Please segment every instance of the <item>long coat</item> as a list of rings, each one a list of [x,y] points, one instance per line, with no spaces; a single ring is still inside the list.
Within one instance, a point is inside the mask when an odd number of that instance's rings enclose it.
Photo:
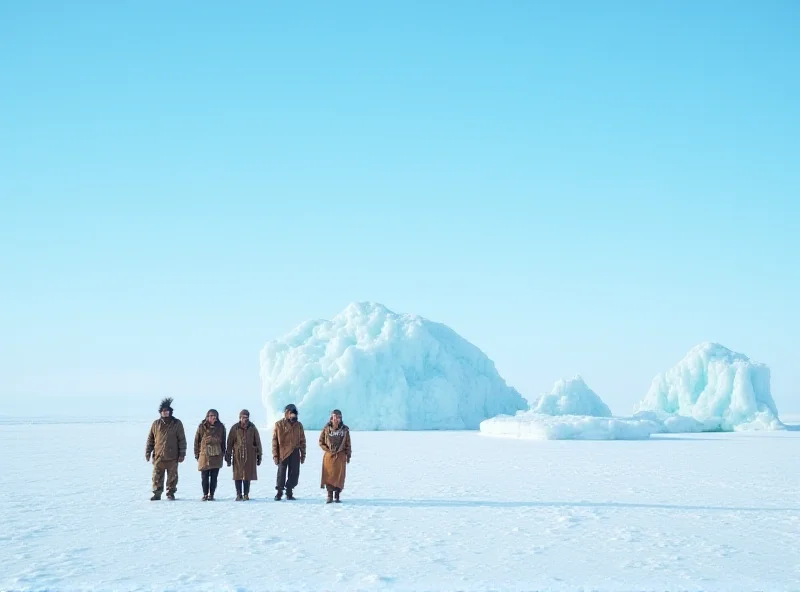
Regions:
[[[218,469],[222,467],[224,460],[226,448],[226,428],[219,420],[212,426],[206,419],[199,424],[194,439],[194,451],[195,457],[198,461],[198,470],[203,471],[211,469]]]
[[[344,488],[346,473],[346,467],[350,460],[352,452],[349,428],[342,423],[336,430],[330,422],[320,431],[319,444],[324,453],[322,467],[321,488],[329,486],[340,490]]]
[[[262,460],[262,445],[259,432],[254,424],[249,422],[244,429],[238,421],[229,431],[225,456],[226,462],[233,462],[233,479],[250,481],[257,480],[257,466]]]
[[[166,461],[177,460],[181,460],[185,457],[187,445],[183,424],[179,419],[171,416],[167,418],[160,418],[154,421],[149,431],[146,446],[146,453],[148,456],[152,453],[154,458]]]

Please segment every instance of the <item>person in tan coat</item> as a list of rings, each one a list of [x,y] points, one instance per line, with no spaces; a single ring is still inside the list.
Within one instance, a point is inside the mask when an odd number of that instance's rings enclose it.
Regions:
[[[206,419],[198,425],[194,440],[194,454],[198,464],[198,469],[201,473],[201,480],[203,492],[203,501],[213,501],[216,488],[219,471],[223,464],[226,447],[226,427],[219,421],[218,413],[214,408],[207,412]]]
[[[298,485],[300,465],[305,462],[306,454],[306,440],[302,423],[298,421],[298,413],[297,408],[294,404],[290,404],[285,407],[284,418],[275,423],[272,440],[272,449],[273,461],[278,467],[277,473],[275,501],[280,501],[285,488],[287,500],[294,500],[293,489]]]
[[[263,450],[259,432],[256,426],[249,421],[250,412],[244,408],[239,415],[239,422],[231,428],[228,437],[225,459],[229,467],[233,461],[233,478],[235,482],[237,496],[236,501],[249,501],[250,482],[257,479],[257,468],[261,463]]]
[[[319,446],[324,452],[322,465],[321,488],[327,488],[327,498],[326,503],[340,503],[340,493],[344,487],[346,475],[346,467],[351,461],[351,442],[349,428],[342,422],[342,412],[335,408],[331,413],[330,420],[322,430],[319,439]]]
[[[145,461],[150,462],[152,455],[153,469],[152,480],[153,494],[151,501],[160,500],[164,487],[164,472],[167,476],[167,496],[168,500],[174,500],[178,482],[178,464],[184,462],[187,444],[183,425],[181,421],[173,416],[172,398],[164,398],[159,407],[160,418],[153,422],[147,437]]]

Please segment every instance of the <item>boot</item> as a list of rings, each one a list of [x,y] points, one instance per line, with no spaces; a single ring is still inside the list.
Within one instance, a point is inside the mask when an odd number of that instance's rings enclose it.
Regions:
[[[243,500],[245,501],[249,501],[250,497],[249,499],[249,494],[244,494],[243,496]]]
[[[214,492],[212,489],[209,494],[207,500],[210,501],[214,501]]]
[[[202,498],[202,501],[208,501],[209,497],[207,494],[204,494]]]
[[[335,503],[340,503],[340,489],[336,489],[334,492],[334,499]]]
[[[170,492],[168,492],[167,495],[167,499],[171,501],[175,501],[175,497],[174,493]]]
[[[244,481],[243,484],[243,498],[246,502],[247,501],[251,498],[249,498],[250,485],[250,481]]]
[[[281,500],[283,495],[283,491],[281,490],[277,490],[277,492],[274,498],[275,501],[279,501]]]
[[[157,501],[161,500],[161,492],[154,492],[152,498],[151,496],[150,501]]]
[[[235,500],[236,501],[243,501],[243,496],[239,493],[237,493]]]
[[[286,492],[286,499],[289,500],[294,500],[297,499],[293,496],[292,491],[291,489],[287,489]]]

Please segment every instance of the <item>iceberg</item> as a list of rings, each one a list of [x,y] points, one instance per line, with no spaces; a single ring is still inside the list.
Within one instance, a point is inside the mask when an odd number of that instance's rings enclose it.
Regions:
[[[479,349],[445,325],[411,314],[397,314],[379,303],[360,302],[349,305],[331,320],[307,321],[283,337],[266,343],[260,354],[261,397],[270,422],[282,417],[285,404],[296,403],[301,421],[309,428],[322,428],[333,408],[341,409],[346,423],[354,430],[444,430],[477,429],[481,421],[494,415],[513,413],[528,408],[528,402],[499,375],[493,362]]]
[[[568,380],[558,380],[549,394],[544,394],[532,405],[531,410],[536,413],[555,416],[560,415],[611,417],[612,413],[609,408],[596,393],[588,387],[582,377],[580,375]]]
[[[641,440],[650,438],[651,434],[659,431],[659,426],[653,422],[645,419],[602,417],[597,417],[582,415],[547,415],[530,411],[518,413],[514,416],[502,415],[480,422],[480,432],[485,435],[540,440]]]
[[[648,413],[647,417],[661,423],[666,432],[689,431],[733,431],[761,429],[767,430],[782,429],[786,427],[780,422],[777,409],[770,391],[770,371],[766,365],[752,361],[743,354],[732,351],[717,343],[706,342],[696,346],[674,367],[654,378],[646,395],[634,409],[635,416],[644,417],[642,413]]]

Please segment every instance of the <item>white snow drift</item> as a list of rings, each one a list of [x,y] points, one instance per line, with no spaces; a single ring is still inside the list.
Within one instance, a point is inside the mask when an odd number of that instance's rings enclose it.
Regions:
[[[501,436],[543,440],[637,440],[650,438],[651,433],[659,431],[656,423],[643,419],[602,417],[582,415],[563,415],[553,416],[530,411],[519,413],[513,416],[503,415],[480,422],[480,432],[492,436]]]
[[[770,371],[766,365],[751,361],[747,356],[732,351],[716,343],[703,343],[693,348],[676,366],[654,378],[648,392],[642,401],[635,407],[634,412],[655,412],[648,418],[660,420],[664,425],[664,431],[724,431],[754,429],[780,429],[784,427],[778,417],[778,412],[770,391]]]
[[[612,413],[609,408],[596,393],[589,388],[581,376],[567,380],[560,380],[556,382],[551,392],[540,397],[532,407],[532,411],[540,414],[551,415],[580,415],[600,417],[611,417]]]
[[[573,379],[557,381],[549,394],[542,395],[532,406],[531,410],[513,415],[501,415],[481,422],[480,431],[486,435],[536,439],[570,439],[591,440],[648,439],[652,433],[661,431],[660,422],[654,422],[647,418],[612,418],[610,410],[597,394],[589,388],[581,377],[577,376]]]
[[[415,315],[395,313],[377,303],[353,303],[333,319],[305,322],[283,338],[268,342],[262,350],[260,360],[263,402],[270,422],[280,416],[286,403],[298,405],[300,418],[307,427],[320,428],[327,420],[332,408],[342,409],[345,423],[355,430],[477,429],[482,420],[495,415],[527,409],[527,403],[516,390],[508,386],[498,373],[492,361],[480,350],[446,326]]]

